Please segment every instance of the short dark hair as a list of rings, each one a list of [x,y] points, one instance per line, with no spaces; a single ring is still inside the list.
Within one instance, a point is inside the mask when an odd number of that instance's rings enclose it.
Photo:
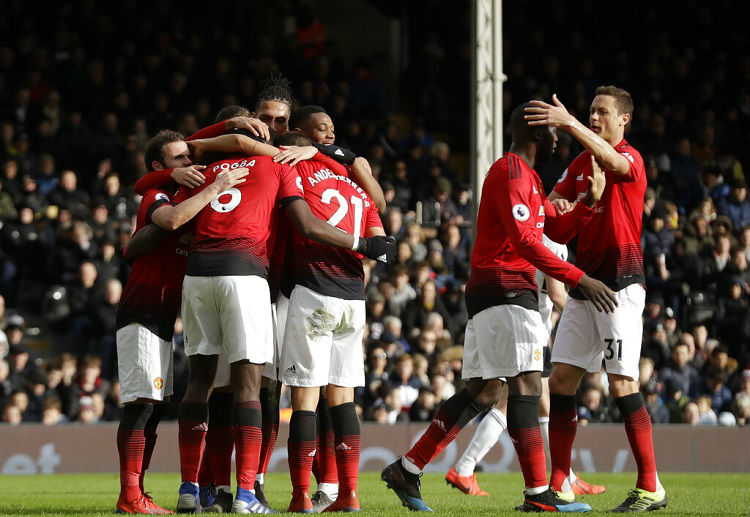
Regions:
[[[292,113],[289,123],[289,127],[293,129],[297,128],[301,128],[302,125],[306,123],[313,114],[320,113],[326,113],[326,111],[323,107],[316,105],[308,105],[299,108]]]
[[[275,143],[278,146],[306,146],[311,145],[310,139],[306,137],[299,133],[291,131],[287,131],[287,132],[281,135],[276,138]]]
[[[261,103],[265,101],[275,101],[287,104],[291,110],[294,101],[290,87],[290,83],[287,78],[280,74],[270,74],[263,84],[263,88],[258,95],[255,110],[257,112]]]
[[[156,161],[164,165],[163,147],[167,144],[185,140],[185,136],[175,130],[161,130],[147,142],[144,155],[145,164],[148,171],[153,171],[152,163]]]
[[[224,121],[234,117],[241,116],[249,117],[251,115],[250,111],[246,108],[241,106],[235,105],[231,105],[223,108],[218,112],[215,118],[216,123]]]
[[[617,109],[620,114],[628,114],[632,117],[634,106],[630,93],[623,89],[612,85],[608,85],[604,86],[599,86],[596,90],[596,95],[604,95],[613,97],[615,100],[615,104]]]

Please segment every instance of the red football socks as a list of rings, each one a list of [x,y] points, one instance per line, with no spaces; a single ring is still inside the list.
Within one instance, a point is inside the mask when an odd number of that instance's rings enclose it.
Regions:
[[[305,494],[309,492],[311,481],[311,471],[317,445],[316,433],[317,435],[316,413],[311,411],[295,411],[291,416],[288,444],[288,457],[289,469],[294,495]]]
[[[321,397],[317,409],[318,426],[317,445],[314,461],[314,472],[318,483],[325,483],[336,484],[339,482],[338,478],[335,453],[334,450],[334,431],[329,407],[326,399]]]
[[[198,483],[198,472],[203,452],[205,438],[207,430],[208,404],[196,402],[182,402],[178,418],[179,431],[178,437],[182,482]]]
[[[260,393],[260,397],[262,416],[262,440],[258,472],[262,474],[266,472],[275,447],[278,433],[279,423],[279,417],[278,396],[280,393],[280,389],[261,388]],[[277,382],[275,386],[280,387],[280,383]]]
[[[129,502],[139,497],[142,492],[142,476],[144,460],[144,452],[146,448],[146,438],[144,434],[144,429],[153,411],[153,404],[147,403],[125,403],[123,410],[123,415],[119,425],[116,439],[120,466],[120,477],[121,491],[120,498]]]
[[[636,487],[652,492],[657,490],[657,476],[652,435],[652,424],[639,392],[623,397],[617,398],[616,402],[624,421],[626,432],[638,469],[638,476]]]
[[[339,484],[339,494],[346,494],[357,489],[360,452],[361,435],[359,422],[354,403],[346,403],[330,408],[334,431],[334,445]]]
[[[509,395],[508,400],[507,418],[509,434],[514,444],[522,471],[526,488],[539,488],[547,485],[546,472],[546,461],[543,440],[538,420],[539,401],[540,397],[523,395]]]
[[[262,435],[261,430],[261,409],[259,401],[248,401],[234,404],[232,432],[236,454],[236,475],[238,487],[249,490],[253,490],[258,467]]]
[[[412,448],[406,453],[405,457],[417,466],[420,470],[442,451],[448,444],[452,442],[460,431],[467,423],[481,412],[486,409],[475,402],[466,389],[463,389],[442,404],[427,430]]]
[[[550,481],[551,487],[559,492],[562,488],[562,484],[569,475],[571,463],[571,452],[577,429],[577,416],[575,396],[562,395],[550,393],[549,442],[552,469]]]

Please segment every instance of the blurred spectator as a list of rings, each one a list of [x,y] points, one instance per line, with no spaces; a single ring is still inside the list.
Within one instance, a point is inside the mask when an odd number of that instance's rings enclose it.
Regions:
[[[732,405],[732,412],[735,417],[737,425],[744,427],[750,423],[750,395],[743,392],[741,392],[736,395]]]
[[[679,341],[672,350],[671,358],[667,365],[660,370],[659,374],[661,379],[666,383],[672,380],[676,381],[679,387],[679,391],[691,398],[693,398],[697,396],[701,386],[700,376],[693,366],[689,365],[689,346],[683,341]]]
[[[728,196],[719,200],[717,208],[719,214],[728,216],[735,228],[742,228],[750,224],[750,202],[747,198],[747,185],[744,179],[733,179],[730,184],[731,189]]]
[[[412,405],[409,410],[409,418],[411,422],[430,422],[437,412],[436,399],[434,392],[430,386],[424,386],[419,389],[417,400]]]

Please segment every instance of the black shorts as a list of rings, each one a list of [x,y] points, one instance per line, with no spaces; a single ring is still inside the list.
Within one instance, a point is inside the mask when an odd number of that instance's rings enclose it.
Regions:
[[[544,358],[543,359],[543,364],[542,377],[547,378],[550,376],[552,368],[551,355],[551,350],[548,346],[544,346],[543,349]]]

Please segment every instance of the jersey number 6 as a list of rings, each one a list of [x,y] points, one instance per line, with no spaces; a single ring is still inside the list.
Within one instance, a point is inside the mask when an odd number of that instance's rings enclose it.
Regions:
[[[236,188],[231,188],[219,194],[210,204],[211,208],[216,211],[222,213],[231,211],[239,205],[242,197],[240,190]],[[232,196],[225,202],[219,201],[227,196]]]

